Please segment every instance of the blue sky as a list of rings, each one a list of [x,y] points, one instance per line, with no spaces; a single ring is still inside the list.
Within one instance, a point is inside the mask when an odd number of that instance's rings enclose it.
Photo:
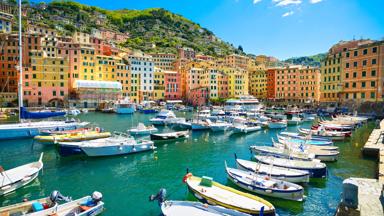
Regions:
[[[156,7],[164,8],[188,18],[211,30],[219,37],[237,46],[241,45],[247,53],[271,55],[283,59],[295,56],[303,56],[326,52],[332,45],[340,40],[349,40],[356,38],[384,39],[384,0],[113,0],[76,0],[82,3],[98,6],[108,9],[119,9],[123,8],[134,9],[142,9]]]

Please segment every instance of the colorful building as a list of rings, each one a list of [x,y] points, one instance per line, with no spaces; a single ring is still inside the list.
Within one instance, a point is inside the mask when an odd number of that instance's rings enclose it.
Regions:
[[[217,75],[218,91],[218,97],[224,99],[229,97],[228,84],[228,75],[221,71],[219,71]]]
[[[276,97],[276,80],[277,68],[269,68],[271,69],[267,69],[266,75],[267,79],[267,99],[275,99]]]
[[[0,33],[10,33],[12,31],[12,27],[13,15],[6,13],[0,11]]]
[[[249,83],[248,76],[248,71],[238,67],[237,68],[231,67],[222,67],[218,69],[225,73],[228,77],[228,96],[231,97],[235,98],[239,97],[243,95],[248,95],[248,87]]]
[[[181,74],[175,71],[164,71],[164,77],[165,85],[164,83],[165,89],[165,99],[168,100],[182,99],[181,83]]]
[[[116,71],[116,76],[117,80],[116,81],[121,83],[122,87],[122,95],[125,99],[125,97],[130,97],[131,89],[131,74],[130,67],[125,60],[125,59],[119,57],[115,57]]]
[[[254,96],[259,99],[265,99],[267,96],[267,75],[266,70],[254,70],[249,72],[249,94]]]
[[[155,67],[154,70],[154,88],[153,95],[152,99],[157,101],[159,100],[163,100],[165,97],[165,88],[166,90],[165,81],[165,73],[162,69]]]
[[[153,53],[149,55],[151,55],[153,59],[154,66],[167,71],[171,71],[175,70],[174,65],[175,60],[176,62],[176,56],[175,54],[167,53]]]
[[[225,63],[227,66],[234,67],[239,67],[245,69],[248,67],[248,63],[249,59],[248,57],[236,54],[232,54],[225,57]]]

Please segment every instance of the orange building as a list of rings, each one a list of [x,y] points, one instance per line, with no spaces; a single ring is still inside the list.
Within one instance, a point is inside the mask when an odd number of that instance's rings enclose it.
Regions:
[[[271,68],[266,71],[267,80],[267,84],[266,82],[267,88],[267,99],[275,99],[276,97],[276,78],[277,68]]]
[[[239,67],[245,69],[248,67],[248,62],[249,58],[248,57],[236,54],[232,54],[225,57],[225,64],[232,67]]]

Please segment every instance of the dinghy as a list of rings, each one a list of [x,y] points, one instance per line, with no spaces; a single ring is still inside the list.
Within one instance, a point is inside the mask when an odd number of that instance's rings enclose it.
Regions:
[[[280,167],[302,170],[307,171],[310,173],[310,177],[315,178],[322,178],[326,177],[327,173],[327,169],[325,164],[318,161],[312,160],[314,161],[291,160],[293,159],[280,158],[269,156],[264,156],[258,155],[254,156],[254,158],[262,163]]]
[[[189,131],[180,131],[176,132],[152,134],[150,136],[151,140],[157,143],[163,142],[166,141],[175,141],[185,139],[189,137]]]
[[[77,142],[91,140],[103,138],[107,138],[111,136],[111,132],[100,132],[100,130],[95,130],[97,131],[84,131],[71,134],[52,135],[44,136],[35,136],[34,139],[40,143],[47,144],[53,144],[59,142]]]
[[[49,197],[39,199],[30,201],[27,201],[8,206],[2,207],[0,209],[0,215],[31,215],[29,216],[35,215],[40,211],[49,209],[53,209],[57,207],[59,201],[63,201],[68,202],[73,201],[68,197],[64,197],[61,193],[57,191],[53,191],[50,195]]]
[[[43,164],[42,160],[43,156],[42,152],[39,159],[37,162],[34,162],[17,167],[13,168],[9,170],[4,170],[1,166],[0,169],[0,196],[9,193],[30,183],[35,179],[38,177],[39,171],[43,168]]]
[[[309,172],[306,171],[287,168],[279,167],[274,166],[265,164],[259,162],[255,162],[236,158],[236,163],[238,168],[244,170],[253,171],[251,172],[256,172],[259,174],[270,176],[272,178],[286,181],[296,183],[309,182],[310,176]]]
[[[133,137],[128,137],[125,139],[118,139],[112,138],[102,139],[87,141],[82,142],[80,148],[86,155],[91,157],[110,156],[129,154],[153,150],[156,149],[153,141],[146,140],[142,140],[136,141]]]
[[[290,150],[285,148],[280,148],[269,146],[250,146],[250,149],[252,153],[262,155],[270,155],[275,157],[284,158],[291,158],[297,160],[311,161],[315,156],[314,154],[308,154],[303,152]]]
[[[188,188],[191,192],[200,202],[207,203],[213,205],[218,205],[227,208],[236,210],[245,213],[255,215],[259,215],[263,211],[263,216],[275,215],[275,209],[273,205],[267,201],[259,197],[246,193],[239,191],[229,187],[225,186],[213,181],[212,178],[202,176],[202,178],[193,176],[190,172],[183,178],[183,182],[187,183]]]
[[[127,131],[132,135],[149,135],[158,131],[158,129],[156,127],[152,126],[146,126],[142,123],[139,123],[137,127],[135,128],[133,128]]]
[[[170,201],[166,200],[166,190],[161,188],[157,195],[151,195],[150,201],[158,200],[159,205],[164,216],[178,216],[182,215],[195,216],[223,216],[227,215],[236,216],[250,216],[249,214],[243,213],[230,209],[225,208],[218,206],[213,205],[203,204],[199,202],[183,201]]]
[[[104,210],[104,203],[100,200],[102,200],[102,194],[96,191],[92,193],[92,196],[86,196],[82,198],[62,204],[57,206],[57,207],[40,211],[33,214],[30,215],[32,216],[87,216],[95,216],[101,214]]]
[[[265,175],[261,175],[255,172],[245,171],[237,169],[227,167],[226,161],[225,166],[227,174],[228,179],[238,186],[248,191],[262,195],[267,196],[290,200],[299,201],[303,201],[304,197],[304,190],[302,186],[289,182],[281,180],[277,180]]]

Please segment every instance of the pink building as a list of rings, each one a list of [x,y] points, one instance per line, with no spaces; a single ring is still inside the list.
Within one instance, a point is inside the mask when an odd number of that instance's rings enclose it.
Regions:
[[[165,99],[169,100],[180,99],[182,98],[182,93],[180,84],[181,82],[181,76],[178,72],[174,71],[165,71],[164,73]]]
[[[187,102],[193,106],[196,107],[204,106],[207,104],[209,96],[209,88],[207,87],[199,87],[201,88],[196,88],[189,91],[188,93]]]
[[[227,75],[223,72],[219,72],[217,77],[218,83],[218,97],[221,98],[227,98],[229,97],[228,86],[228,75]]]

